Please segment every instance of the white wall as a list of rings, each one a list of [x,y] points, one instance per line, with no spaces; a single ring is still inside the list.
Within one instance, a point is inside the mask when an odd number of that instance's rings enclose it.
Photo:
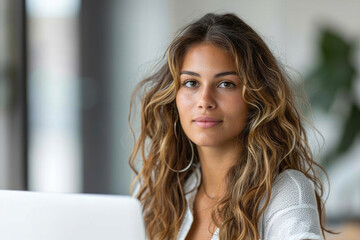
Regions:
[[[128,160],[133,143],[133,139],[128,124],[128,114],[131,94],[135,86],[146,73],[162,55],[168,42],[170,29],[169,22],[168,1],[164,0],[149,1],[141,0],[135,0],[133,1],[114,1],[114,11],[111,13],[115,23],[111,32],[113,33],[111,45],[114,52],[110,53],[113,57],[112,73],[114,86],[113,88],[112,98],[114,99],[112,129],[114,128],[112,152],[114,165],[113,170],[110,174],[114,186],[112,186],[113,191],[122,194],[129,194],[131,170],[128,164]]]

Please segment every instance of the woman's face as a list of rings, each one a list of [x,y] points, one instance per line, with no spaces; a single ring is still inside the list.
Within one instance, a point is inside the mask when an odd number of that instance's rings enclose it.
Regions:
[[[176,96],[176,103],[180,118],[180,123],[188,138],[198,146],[219,147],[224,147],[232,145],[238,141],[238,137],[245,127],[247,118],[248,108],[242,97],[242,84],[236,72],[236,66],[234,61],[230,54],[219,48],[208,43],[203,43],[192,46],[186,53],[181,67],[180,78],[180,87]]]

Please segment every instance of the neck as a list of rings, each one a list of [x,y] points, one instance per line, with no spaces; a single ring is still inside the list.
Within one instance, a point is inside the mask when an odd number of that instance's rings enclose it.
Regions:
[[[198,153],[201,166],[202,180],[201,184],[204,192],[208,197],[216,199],[225,194],[226,190],[226,186],[225,179],[229,169],[234,165],[235,165],[239,158],[242,151],[239,146],[235,147],[228,148],[220,147],[207,147],[197,146]]]

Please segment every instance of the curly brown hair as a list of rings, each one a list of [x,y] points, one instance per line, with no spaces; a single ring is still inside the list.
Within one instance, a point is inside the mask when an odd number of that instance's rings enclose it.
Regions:
[[[301,172],[314,183],[319,216],[323,235],[325,231],[324,220],[323,186],[314,168],[319,167],[326,174],[323,168],[314,161],[307,139],[302,116],[296,106],[293,94],[289,86],[287,75],[259,35],[249,26],[234,14],[214,14],[210,13],[185,27],[180,31],[167,49],[160,67],[152,75],[140,82],[134,92],[131,104],[135,102],[136,93],[140,93],[141,105],[141,125],[140,132],[129,160],[130,165],[136,174],[134,181],[140,181],[140,188],[136,196],[142,203],[147,232],[149,239],[176,239],[186,211],[184,184],[196,168],[194,164],[187,172],[175,172],[170,170],[167,165],[174,169],[182,169],[187,166],[191,150],[185,134],[182,130],[175,135],[173,124],[178,118],[175,100],[178,89],[181,64],[188,49],[195,44],[206,42],[221,48],[230,53],[236,64],[238,73],[243,85],[243,99],[248,105],[249,112],[245,129],[241,135],[244,151],[236,165],[229,169],[227,176],[227,193],[217,204],[212,213],[212,221],[220,228],[219,239],[259,239],[258,222],[269,203],[273,181],[280,173],[287,169],[294,169]],[[137,157],[139,153],[143,163],[140,172],[136,170]],[[263,206],[259,204],[264,197],[265,202]],[[195,163],[199,161],[195,156]]]

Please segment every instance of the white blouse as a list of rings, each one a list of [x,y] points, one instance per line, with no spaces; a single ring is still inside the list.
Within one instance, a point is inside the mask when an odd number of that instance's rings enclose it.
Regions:
[[[286,170],[277,177],[273,185],[269,205],[260,219],[258,228],[261,240],[301,240],[306,239],[323,240],[319,219],[316,200],[313,186],[311,181],[304,176],[301,172],[294,170]],[[193,204],[200,184],[201,174],[200,167],[198,167],[186,182],[184,187],[186,195],[187,207],[185,217],[177,237],[178,240],[185,240],[193,222]],[[210,240],[219,240],[219,228],[217,228]],[[136,189],[133,194],[135,196],[138,189]]]
[[[277,177],[273,185],[270,201],[268,206],[261,218],[259,224],[260,240],[297,240],[308,239],[323,240],[319,219],[316,200],[313,186],[311,181],[304,176],[301,172],[294,170],[286,170]],[[190,230],[193,220],[193,204],[200,184],[201,174],[200,168],[197,168],[195,172],[190,176],[185,185],[186,198],[188,207],[187,208],[185,218],[178,234],[178,240],[184,240]],[[218,240],[219,227],[218,227],[210,240]]]

